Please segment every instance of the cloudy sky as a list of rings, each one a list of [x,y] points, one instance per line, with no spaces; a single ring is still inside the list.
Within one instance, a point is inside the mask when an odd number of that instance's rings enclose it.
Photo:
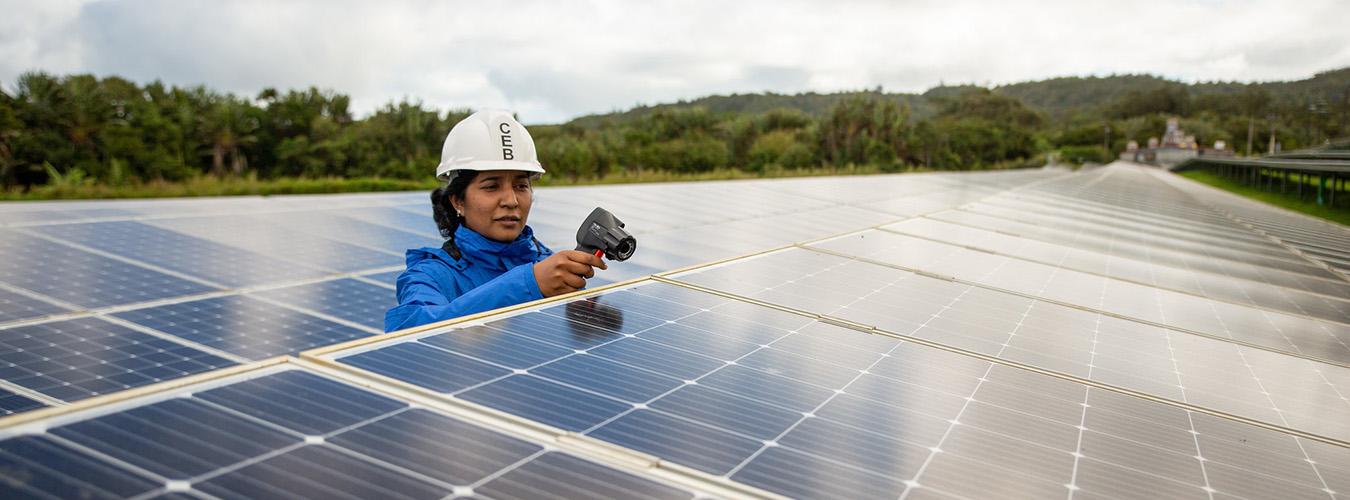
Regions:
[[[1307,78],[1317,72],[1350,65],[1350,0],[1197,0],[1165,2],[1124,0],[966,1],[781,0],[765,1],[448,1],[426,2],[114,0],[0,0],[0,86],[11,91],[18,75],[28,70],[122,76],[141,83],[156,80],[254,95],[263,87],[300,88],[315,85],[351,95],[360,115],[405,96],[435,107],[505,107],[516,109],[525,123],[556,123],[578,116],[713,94],[767,91],[786,93],[882,87],[889,91],[922,91],[941,82],[991,85],[1058,76],[1146,72],[1183,80],[1282,80]]]

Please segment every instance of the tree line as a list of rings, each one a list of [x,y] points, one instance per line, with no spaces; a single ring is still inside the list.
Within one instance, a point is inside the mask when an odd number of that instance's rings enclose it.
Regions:
[[[1051,113],[1031,106],[1012,94],[979,87],[943,87],[921,95],[883,93],[880,89],[833,95],[809,94],[812,108],[777,107],[766,110],[720,111],[698,104],[667,105],[608,117],[584,117],[564,124],[530,126],[541,160],[552,175],[585,180],[620,173],[664,172],[693,173],[730,169],[762,174],[821,167],[869,166],[881,171],[996,168],[1040,164],[1050,151],[1072,161],[1108,161],[1130,141],[1161,135],[1167,116],[1182,116],[1182,126],[1206,145],[1220,139],[1243,152],[1249,130],[1255,144],[1263,147],[1272,127],[1285,150],[1348,134],[1336,103],[1323,100],[1321,113],[1305,114],[1303,105],[1253,84],[1222,92],[1193,92],[1185,85],[1165,81],[1117,93],[1111,100]],[[179,87],[156,82],[140,85],[122,78],[32,72],[21,75],[11,91],[0,89],[0,189],[19,190],[56,183],[123,184],[154,181],[177,182],[202,177],[427,179],[438,161],[441,143],[452,125],[472,112],[468,109],[438,110],[410,100],[388,103],[362,118],[353,116],[348,95],[315,88],[282,91],[268,88],[251,97],[216,91],[203,86]],[[737,107],[734,97],[723,97],[719,107]],[[745,96],[760,107],[769,97]]]

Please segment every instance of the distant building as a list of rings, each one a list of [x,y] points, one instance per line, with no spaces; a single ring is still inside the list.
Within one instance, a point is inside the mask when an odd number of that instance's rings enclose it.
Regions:
[[[1146,148],[1140,148],[1136,141],[1130,141],[1125,151],[1119,155],[1121,159],[1171,168],[1197,156],[1232,156],[1232,152],[1226,148],[1224,141],[1216,141],[1213,148],[1203,148],[1198,145],[1196,137],[1192,134],[1188,134],[1180,127],[1178,118],[1173,117],[1167,120],[1166,129],[1161,139],[1157,137],[1149,137]]]

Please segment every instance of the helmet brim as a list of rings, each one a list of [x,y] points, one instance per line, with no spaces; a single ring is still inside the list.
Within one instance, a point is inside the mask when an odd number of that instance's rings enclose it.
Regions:
[[[540,175],[546,173],[541,165],[530,162],[507,160],[487,160],[485,161],[472,161],[450,166],[446,169],[444,165],[438,166],[437,179],[442,180],[447,180],[453,177],[457,171],[464,170],[484,171],[495,170],[512,170],[528,172]]]

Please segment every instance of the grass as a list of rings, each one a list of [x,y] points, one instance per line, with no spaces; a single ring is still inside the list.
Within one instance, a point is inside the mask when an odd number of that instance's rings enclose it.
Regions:
[[[1320,206],[1316,204],[1315,198],[1300,200],[1293,192],[1282,194],[1277,191],[1273,192],[1261,190],[1255,187],[1243,184],[1211,172],[1202,170],[1188,170],[1177,173],[1181,176],[1259,201],[1345,225],[1350,225],[1350,209],[1340,207]],[[1342,203],[1342,196],[1350,196],[1346,191],[1337,192],[1337,200],[1338,204]]]
[[[16,201],[78,199],[151,198],[180,197],[303,194],[431,190],[439,185],[434,179],[416,180],[377,178],[343,178],[337,177],[260,179],[255,176],[233,177],[217,177],[204,175],[179,182],[158,181],[134,182],[112,185],[78,180],[34,187],[27,190],[15,188],[0,192],[0,201]],[[929,171],[921,167],[910,167],[899,170],[890,170],[868,165],[861,166],[849,165],[842,167],[821,167],[802,169],[771,168],[759,173],[730,168],[694,173],[655,171],[623,171],[597,178],[589,177],[575,178],[557,175],[544,175],[535,186],[556,186],[749,179],[872,174]],[[1007,164],[994,168],[1009,168],[1029,166],[1022,164]]]

